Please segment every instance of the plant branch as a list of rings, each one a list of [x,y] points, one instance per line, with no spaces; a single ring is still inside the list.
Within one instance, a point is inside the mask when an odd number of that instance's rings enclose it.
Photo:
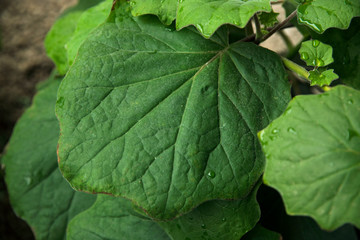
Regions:
[[[297,10],[294,11],[282,22],[275,26],[275,27],[271,29],[271,31],[262,38],[261,41],[264,41],[270,37],[276,32],[284,26],[290,21],[297,15]]]
[[[284,1],[271,1],[270,3],[271,5],[280,4],[284,3]]]
[[[304,68],[292,61],[284,57],[282,57],[282,60],[285,66],[290,70],[294,72],[301,77],[307,79],[305,80],[311,81],[307,78],[309,77],[309,72]]]
[[[245,33],[247,37],[252,35],[254,34],[251,20],[250,20],[245,27]]]
[[[256,13],[255,12],[254,19],[254,20],[256,28],[256,34],[255,41],[260,41],[263,35],[262,35],[260,22],[258,17]]]

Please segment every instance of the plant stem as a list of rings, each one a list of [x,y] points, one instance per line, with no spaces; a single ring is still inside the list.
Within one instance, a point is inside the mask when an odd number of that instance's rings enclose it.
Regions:
[[[294,46],[291,41],[290,39],[283,30],[279,30],[278,32],[281,37],[285,43],[288,49],[288,52],[292,52],[294,48]]]
[[[260,41],[263,35],[262,35],[260,22],[256,13],[255,12],[254,19],[254,20],[256,28],[256,34],[255,41]]]
[[[297,15],[297,10],[294,11],[282,22],[277,25],[273,28],[271,28],[273,29],[260,40],[263,41],[264,41],[274,34],[274,33],[280,29],[290,21]]]
[[[254,34],[251,20],[246,24],[245,29],[245,33],[247,37],[248,37]]]
[[[284,57],[282,57],[282,60],[285,66],[290,70],[294,72],[298,75],[307,80],[308,80],[309,72],[304,68],[292,61]]]

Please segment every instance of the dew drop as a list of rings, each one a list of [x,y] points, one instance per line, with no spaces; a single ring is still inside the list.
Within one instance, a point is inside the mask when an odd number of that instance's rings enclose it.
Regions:
[[[351,138],[358,137],[359,137],[359,133],[358,133],[355,131],[351,129],[348,129],[348,139],[349,141],[353,139]]]
[[[206,225],[204,224],[202,224],[201,227],[202,229],[206,229]]]
[[[320,67],[325,65],[323,60],[321,59],[316,58],[316,64],[319,68]]]
[[[226,220],[226,218],[222,218],[222,221],[225,222]]]
[[[166,27],[165,26],[165,30],[169,32],[172,32],[174,30],[172,28]]]
[[[346,102],[351,105],[352,103],[353,105],[353,100],[351,99],[350,99]]]
[[[304,52],[300,54],[302,55],[300,56],[302,60],[306,60],[310,58],[309,57],[308,53]]]
[[[293,134],[297,134],[296,130],[294,128],[290,127],[287,129],[288,132]]]
[[[275,128],[275,129],[272,130],[273,135],[274,134],[276,134],[280,131],[279,130]]]
[[[316,63],[316,59],[315,58],[312,62],[312,66],[313,64],[315,67]]]
[[[200,24],[196,24],[196,27],[202,34],[204,30],[203,31],[203,26]]]
[[[24,179],[26,183],[26,185],[30,185],[32,181],[33,180],[29,177],[25,177]]]
[[[312,46],[315,48],[319,46],[320,42],[320,41],[315,39],[315,40],[312,41]]]
[[[212,170],[210,170],[207,174],[207,176],[211,178],[215,178],[216,175],[214,171]]]

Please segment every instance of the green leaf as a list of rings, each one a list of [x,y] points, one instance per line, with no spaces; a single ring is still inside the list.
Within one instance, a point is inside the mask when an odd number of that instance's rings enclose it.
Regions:
[[[101,240],[105,239],[120,240],[126,239],[133,240],[168,240],[170,239],[164,231],[159,227],[157,223],[152,221],[135,212],[132,208],[131,202],[122,198],[118,198],[105,195],[98,195],[95,203],[92,207],[73,218],[68,227],[67,232],[67,239],[70,240],[97,239]]]
[[[62,176],[58,168],[56,150],[59,133],[58,123],[54,113],[56,94],[61,79],[50,79],[48,84],[43,86],[34,99],[34,103],[24,114],[16,125],[3,160],[6,172],[6,181],[10,197],[11,204],[17,215],[27,221],[32,228],[37,239],[64,239],[66,227],[69,220],[78,213],[89,207],[95,199],[94,196],[83,193],[75,192]]]
[[[318,40],[314,39],[315,40],[311,40],[303,42],[302,41],[301,47],[299,50],[300,56],[303,61],[305,61],[308,66],[312,66],[323,67],[328,65],[334,61],[332,57],[332,54],[333,50],[331,46],[323,43]]]
[[[76,24],[82,13],[80,10],[75,12],[71,12],[57,20],[50,30],[47,35],[44,43],[47,54],[52,60],[55,64],[58,71],[61,75],[65,75],[69,67],[68,63],[66,50],[65,46],[68,41],[71,37],[76,28]]]
[[[240,239],[243,240],[280,240],[282,239],[280,234],[269,230],[259,225],[256,225],[254,229],[253,229],[242,238]]]
[[[102,23],[105,22],[106,18],[109,16],[110,12],[113,2],[113,0],[107,0],[87,10],[82,14],[77,23],[77,26],[71,37],[67,43],[67,50],[68,62],[71,67],[75,59],[77,53],[80,46],[87,37],[91,31],[92,31]]]
[[[186,239],[231,240],[238,240],[247,232],[253,228],[260,218],[260,211],[259,206],[256,200],[256,194],[260,185],[258,184],[249,195],[243,199],[234,201],[209,201],[204,203],[189,213],[171,221],[165,222],[159,222],[159,225],[164,228],[167,233],[174,239]]]
[[[263,25],[264,25],[265,29],[273,26],[278,23],[277,16],[280,14],[273,11],[269,12],[271,13],[263,12],[258,15],[260,23]]]
[[[283,239],[300,240],[358,240],[355,229],[352,225],[348,224],[345,225],[332,232],[323,230],[319,226],[312,218],[301,216],[290,216],[286,214],[281,197],[278,192],[271,188],[262,185],[258,192],[257,198],[260,204],[262,217],[261,222],[262,225],[267,228],[280,233]]]
[[[346,84],[355,88],[360,89],[360,47],[360,18],[354,18],[351,23],[350,27],[346,30],[332,29],[327,30],[324,34],[316,34],[312,33],[313,37],[317,38],[323,42],[331,45],[334,49],[333,55],[334,59],[334,63],[330,67],[334,68],[335,72],[339,75],[342,82]]]
[[[309,77],[308,77],[311,82],[310,86],[316,85],[321,86],[330,85],[330,83],[334,80],[338,79],[338,75],[333,72],[335,70],[331,69],[330,69],[328,70],[323,71],[319,70],[315,70],[309,71]]]
[[[60,167],[64,175],[74,188],[89,192],[103,192],[128,198],[145,210],[150,216],[160,219],[169,219],[188,212],[205,201],[215,199],[238,199],[246,196],[263,173],[263,155],[256,133],[283,112],[290,98],[289,87],[281,60],[276,54],[251,43],[235,43],[227,46],[227,31],[220,31],[210,40],[205,39],[191,29],[185,29],[179,32],[171,32],[152,16],[132,17],[128,5],[119,3],[107,22],[92,33],[79,50],[78,58],[62,83],[58,93],[57,113],[61,126],[61,136],[59,142]]]
[[[263,11],[271,12],[270,0],[219,0],[183,0],[179,1],[173,0],[153,0],[151,1],[131,0],[133,16],[137,16],[145,14],[157,14],[162,22],[168,25],[176,18],[176,28],[181,29],[190,25],[194,25],[200,31],[202,35],[208,38],[223,24],[231,24],[242,28],[247,24],[250,19],[256,12]]]
[[[318,95],[296,97],[289,105],[286,112],[279,118],[271,123],[268,127],[259,133],[261,143],[267,159],[264,178],[266,184],[275,188],[282,194],[288,214],[306,215],[313,217],[323,229],[332,230],[346,223],[351,223],[360,227],[360,194],[355,190],[360,188],[360,177],[358,173],[360,169],[360,121],[360,95],[359,91],[343,86],[338,86],[325,93]]]
[[[180,0],[177,13],[176,24],[177,30],[190,25],[194,25],[207,39],[223,24],[231,24],[243,28],[255,13],[261,11],[271,12],[270,0],[218,0]]]
[[[306,25],[315,31],[321,33],[323,33],[326,29],[334,27],[337,28],[344,29],[348,28],[353,17],[360,16],[360,0],[345,0],[341,1],[337,0],[306,0],[297,8],[298,19],[299,23]]]

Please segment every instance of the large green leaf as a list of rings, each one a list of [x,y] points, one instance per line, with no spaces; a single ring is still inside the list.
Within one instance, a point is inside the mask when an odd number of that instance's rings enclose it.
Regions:
[[[222,201],[218,200],[210,201],[204,203],[189,213],[171,221],[165,222],[159,222],[160,226],[164,228],[167,233],[174,239],[196,239],[219,240],[238,240],[246,233],[253,228],[260,218],[260,211],[259,206],[256,200],[256,195],[259,185],[259,183],[248,196],[243,199],[234,201]]]
[[[92,207],[73,218],[68,227],[67,234],[67,240],[82,240],[86,239],[97,240],[109,239],[116,240],[168,240],[170,239],[164,231],[159,227],[157,223],[135,212],[132,208],[131,202],[122,198],[118,198],[105,195],[98,195],[95,203]]]
[[[299,5],[297,10],[299,23],[305,24],[317,32],[322,33],[327,29],[332,27],[344,29],[348,28],[353,17],[360,16],[360,0],[315,0],[317,1],[310,0],[306,0],[300,5]]]
[[[227,23],[241,27],[244,27],[255,13],[261,11],[271,12],[270,0],[198,0],[183,0],[179,1],[173,0],[153,0],[151,1],[131,0],[132,8],[132,13],[136,16],[147,14],[153,14],[158,15],[162,22],[168,25],[176,18],[176,26],[178,30],[186,26],[193,25],[207,38],[211,36],[220,26]]]
[[[27,221],[32,228],[37,239],[64,239],[66,227],[69,220],[78,213],[87,208],[92,204],[95,199],[94,196],[83,193],[75,192],[62,176],[58,168],[56,150],[59,133],[58,123],[54,113],[54,109],[56,100],[56,93],[61,79],[51,79],[38,93],[35,97],[32,105],[24,114],[18,122],[15,128],[3,160],[6,170],[6,181],[10,197],[11,204],[17,215]]]
[[[360,129],[360,92],[344,86],[338,86],[328,92],[318,95],[296,97],[289,105],[286,112],[279,118],[271,123],[268,127],[259,133],[261,143],[267,159],[264,178],[265,183],[277,189],[283,197],[288,214],[308,215],[312,217],[324,228],[330,230],[334,229],[345,223],[352,223],[360,227],[360,194],[358,190],[360,186]]]
[[[103,192],[128,198],[147,211],[151,217],[165,219],[172,218],[189,211],[206,200],[217,199],[240,199],[248,194],[262,173],[264,161],[260,145],[255,133],[281,114],[290,98],[286,75],[280,59],[276,54],[250,43],[235,43],[227,46],[227,30],[223,28],[210,40],[205,39],[191,29],[185,29],[179,32],[171,32],[152,16],[132,17],[127,3],[119,4],[107,22],[94,31],[81,47],[76,61],[61,85],[58,95],[57,113],[61,126],[61,136],[59,142],[60,167],[64,175],[74,188],[89,192]]]
[[[106,20],[110,13],[111,8],[114,0],[105,0],[105,1],[85,11],[78,20],[76,28],[66,45],[67,49],[67,56],[69,65],[72,65],[75,59],[77,53],[80,46],[87,37],[91,31],[92,31],[98,26]]]

